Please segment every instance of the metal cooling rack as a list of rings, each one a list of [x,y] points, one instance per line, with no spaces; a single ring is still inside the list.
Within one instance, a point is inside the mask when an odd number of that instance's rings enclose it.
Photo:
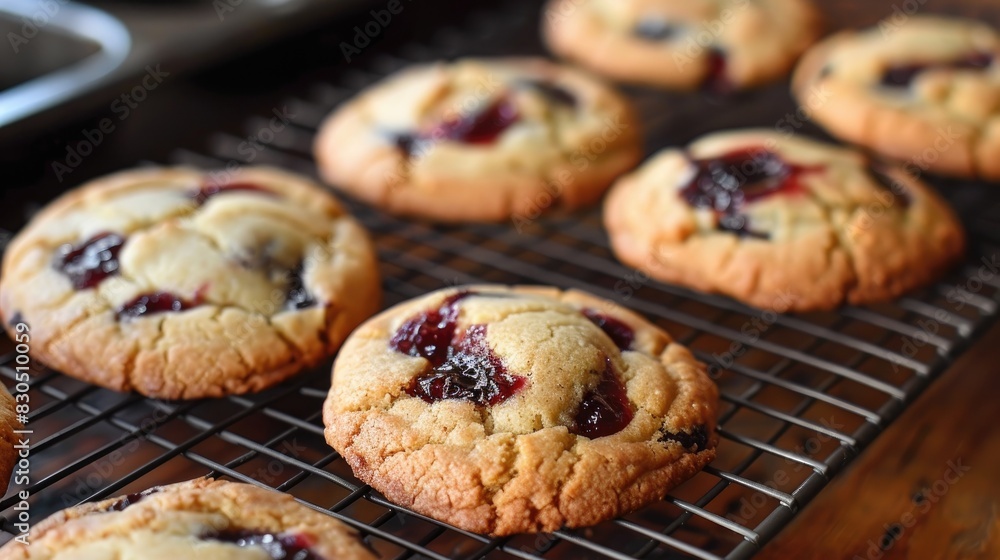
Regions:
[[[349,201],[348,205],[373,233],[380,254],[387,306],[443,286],[472,282],[537,283],[580,288],[632,307],[658,323],[710,365],[722,394],[719,458],[657,505],[589,529],[497,539],[466,533],[395,506],[353,477],[349,467],[323,441],[320,411],[329,383],[328,365],[261,394],[195,402],[165,402],[103,390],[34,365],[31,384],[32,478],[27,487],[14,487],[1,502],[3,541],[13,537],[15,491],[31,491],[33,521],[77,503],[205,475],[226,477],[280,490],[359,529],[382,558],[748,558],[771,538],[994,320],[1000,300],[1000,275],[979,274],[1000,255],[1000,195],[982,185],[950,185],[946,190],[968,226],[972,240],[968,261],[939,284],[888,304],[810,315],[774,316],[727,300],[652,281],[621,265],[612,257],[596,210],[577,216],[542,218],[520,233],[511,224],[440,228],[395,219]],[[366,66],[355,66],[287,102],[296,118],[254,160],[315,175],[309,152],[316,126],[325,114],[355,91],[408,64],[463,54],[542,53],[536,39],[537,3],[501,1],[457,28],[440,30],[428,44],[411,44],[395,53],[372,53]],[[631,91],[647,122],[650,151],[726,125],[766,124],[792,106],[773,92],[727,105],[652,92]],[[214,136],[205,150],[177,152],[171,162],[218,168],[240,158],[239,133]],[[10,340],[0,341],[0,373],[12,387],[14,347]],[[266,119],[248,118],[244,134],[259,131]],[[733,363],[719,357],[729,350]]]

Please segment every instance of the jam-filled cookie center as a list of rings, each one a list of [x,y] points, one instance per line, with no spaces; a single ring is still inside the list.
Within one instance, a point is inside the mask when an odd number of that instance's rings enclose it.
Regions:
[[[199,293],[193,299],[189,300],[168,292],[159,291],[139,295],[119,307],[116,315],[118,319],[132,319],[151,314],[170,312],[178,312],[196,307],[203,303],[203,299]]]
[[[429,362],[429,369],[413,379],[405,389],[410,396],[418,397],[429,403],[447,399],[461,399],[483,406],[499,404],[515,395],[527,385],[527,378],[510,372],[500,357],[492,350],[486,339],[488,324],[473,324],[460,332],[457,326],[460,301],[479,294],[472,292],[458,292],[446,298],[438,308],[423,312],[407,320],[395,333],[388,344],[393,350],[416,357],[422,357]],[[631,422],[634,414],[625,386],[611,359],[605,356],[603,369],[595,373],[601,377],[594,386],[585,393],[569,429],[571,433],[592,438],[607,436],[619,432]],[[581,314],[598,327],[623,351],[631,349],[635,338],[634,330],[622,321],[590,309],[583,309]]]
[[[120,252],[128,240],[126,236],[113,232],[101,232],[75,245],[67,243],[58,249],[52,263],[53,267],[69,279],[74,289],[80,291],[96,288],[105,280],[121,273]],[[277,263],[274,258],[240,259],[241,266],[259,271],[276,283],[283,282],[285,297],[281,307],[285,311],[296,311],[317,305],[317,300],[307,287],[304,280],[303,261],[299,261],[293,268],[289,269]],[[202,293],[198,293],[191,300],[167,291],[151,291],[142,293],[117,308],[116,319],[132,319],[151,314],[183,311],[205,303]],[[235,192],[247,193],[272,198],[280,197],[278,193],[255,183],[245,182],[218,183],[206,179],[197,189],[184,193],[198,208],[211,198]],[[265,247],[252,247],[254,251],[268,249],[265,243]]]
[[[224,531],[214,532],[202,535],[201,539],[231,544],[241,548],[252,547],[264,550],[268,557],[274,560],[324,560],[323,558],[311,550],[312,540],[305,535],[288,533],[276,534],[265,532],[242,529],[230,529]]]
[[[681,186],[679,194],[691,207],[712,209],[718,217],[718,229],[744,236],[768,238],[768,234],[754,231],[749,227],[747,217],[740,212],[747,204],[777,195],[789,196],[806,192],[800,180],[803,174],[822,170],[821,166],[802,166],[789,163],[772,151],[762,148],[744,148],[713,158],[692,160],[691,164],[695,170],[688,182]]]
[[[510,95],[504,95],[477,111],[445,119],[420,131],[395,133],[395,145],[407,155],[411,155],[427,144],[446,140],[475,145],[485,145],[494,143],[506,130],[520,119],[520,114]]]
[[[472,292],[459,292],[446,299],[438,309],[424,312],[410,319],[398,330],[390,341],[390,346],[393,350],[417,357],[422,357],[430,362],[431,369],[413,380],[406,392],[429,403],[447,399],[460,399],[470,401],[481,406],[499,404],[517,393],[526,384],[526,378],[509,373],[501,360],[489,346],[486,340],[487,325],[472,325],[460,333],[456,332],[460,301],[472,295]]]
[[[607,315],[588,308],[581,310],[582,314],[602,330],[616,345],[621,351],[630,350],[635,338],[634,330],[624,322]]]
[[[620,432],[632,421],[634,413],[625,388],[611,360],[606,357],[605,367],[601,374],[601,378],[597,385],[586,393],[581,402],[573,423],[569,428],[571,433],[591,438],[603,437]]]
[[[394,138],[396,146],[408,156],[420,151],[426,145],[445,140],[472,145],[487,145],[495,143],[509,128],[520,121],[523,117],[517,105],[512,91],[508,91],[491,102],[475,111],[450,117],[417,131],[395,133]],[[549,103],[556,106],[575,108],[578,103],[577,97],[567,89],[553,82],[541,79],[527,79],[513,84],[513,88],[523,88],[536,91]]]
[[[107,278],[118,274],[120,267],[118,256],[121,249],[125,242],[125,238],[117,233],[105,232],[96,235],[75,246],[67,244],[59,249],[55,262],[55,267],[68,277],[76,290],[82,290],[96,287]]]

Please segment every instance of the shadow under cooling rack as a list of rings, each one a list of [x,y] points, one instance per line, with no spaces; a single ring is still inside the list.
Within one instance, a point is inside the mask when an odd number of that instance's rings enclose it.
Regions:
[[[1000,195],[983,185],[953,185],[947,194],[969,228],[972,241],[967,262],[938,284],[890,303],[817,314],[781,316],[749,308],[733,301],[655,282],[617,262],[611,254],[597,212],[539,219],[519,230],[511,224],[439,228],[397,219],[349,201],[348,206],[371,231],[379,250],[388,306],[444,286],[476,282],[531,283],[580,288],[631,307],[663,327],[709,365],[722,394],[719,455],[711,465],[660,502],[625,517],[587,529],[496,539],[466,533],[393,505],[353,476],[347,464],[324,443],[320,414],[329,383],[329,364],[261,394],[187,403],[162,402],[100,389],[45,369],[35,368],[31,383],[32,475],[30,485],[33,520],[76,503],[205,475],[222,476],[280,490],[359,529],[382,558],[747,558],[776,533],[994,319],[1000,299],[1000,275],[981,274],[1000,254]],[[440,30],[429,43],[409,45],[399,52],[372,53],[366,66],[353,67],[287,101],[294,122],[254,157],[254,164],[273,164],[316,176],[309,149],[320,118],[357,90],[408,64],[463,54],[501,54],[501,38],[517,37],[517,53],[542,53],[537,41],[538,4],[511,1],[496,3],[461,27]],[[644,117],[650,149],[683,142],[672,134],[699,113],[698,126],[710,129],[744,121],[761,106],[765,115],[786,113],[790,100],[769,93],[735,106],[706,105],[704,101],[643,91],[629,91]],[[212,136],[206,150],[179,150],[171,162],[211,168],[246,162],[238,147],[244,139],[237,133]],[[0,373],[12,385],[14,346],[7,338],[0,342]],[[2,502],[4,538],[12,538],[15,500],[14,488]],[[253,134],[267,121],[250,117],[243,132]]]

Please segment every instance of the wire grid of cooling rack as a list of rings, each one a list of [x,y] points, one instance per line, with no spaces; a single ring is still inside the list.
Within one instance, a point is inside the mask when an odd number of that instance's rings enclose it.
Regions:
[[[656,505],[589,529],[495,539],[463,532],[395,506],[354,478],[347,464],[323,442],[320,409],[329,384],[328,365],[261,394],[194,402],[163,402],[97,388],[32,364],[30,427],[33,431],[31,483],[13,488],[0,504],[4,540],[15,534],[15,491],[30,490],[34,520],[74,504],[204,475],[220,476],[278,489],[359,529],[369,544],[385,558],[747,558],[779,531],[839,470],[883,429],[944,368],[993,321],[1000,298],[1000,276],[984,274],[1000,254],[1000,197],[986,188],[963,185],[954,201],[974,238],[968,261],[939,284],[888,304],[798,316],[778,316],[720,298],[661,284],[619,264],[610,253],[597,211],[569,217],[542,218],[519,230],[510,224],[438,228],[389,217],[358,204],[347,203],[372,232],[379,250],[388,306],[443,286],[474,282],[537,283],[580,288],[639,310],[708,362],[722,393],[719,458]],[[518,2],[499,3],[461,28],[441,30],[429,45],[408,45],[404,55],[376,55],[364,70],[353,69],[338,82],[319,84],[303,96],[288,100],[295,119],[254,160],[316,174],[308,150],[319,119],[350,94],[404,65],[467,52],[473,39],[480,41],[471,52],[488,53],[499,36],[529,27],[537,14]],[[242,161],[239,134],[218,134],[204,151],[178,151],[172,162],[214,168]],[[651,146],[663,146],[670,134],[658,111],[664,101],[649,93],[631,92],[646,118]],[[13,386],[15,346],[6,338],[0,344],[0,374]],[[250,117],[245,130],[258,131],[262,121]]]

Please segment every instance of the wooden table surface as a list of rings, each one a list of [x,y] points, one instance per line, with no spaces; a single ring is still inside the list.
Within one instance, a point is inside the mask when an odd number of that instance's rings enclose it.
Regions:
[[[997,397],[1000,386],[1000,324],[995,325],[895,421],[758,555],[762,559],[836,558],[874,560],[915,559],[1000,559],[1000,402]]]
[[[866,560],[930,559],[1000,559],[1000,399],[1000,323],[967,352],[818,495],[757,557],[764,559],[804,559],[808,558]],[[1000,0],[908,0],[904,2],[878,0],[821,1],[819,5],[834,28],[868,25],[893,15],[896,8],[928,13],[945,13],[980,19],[1000,26]]]

